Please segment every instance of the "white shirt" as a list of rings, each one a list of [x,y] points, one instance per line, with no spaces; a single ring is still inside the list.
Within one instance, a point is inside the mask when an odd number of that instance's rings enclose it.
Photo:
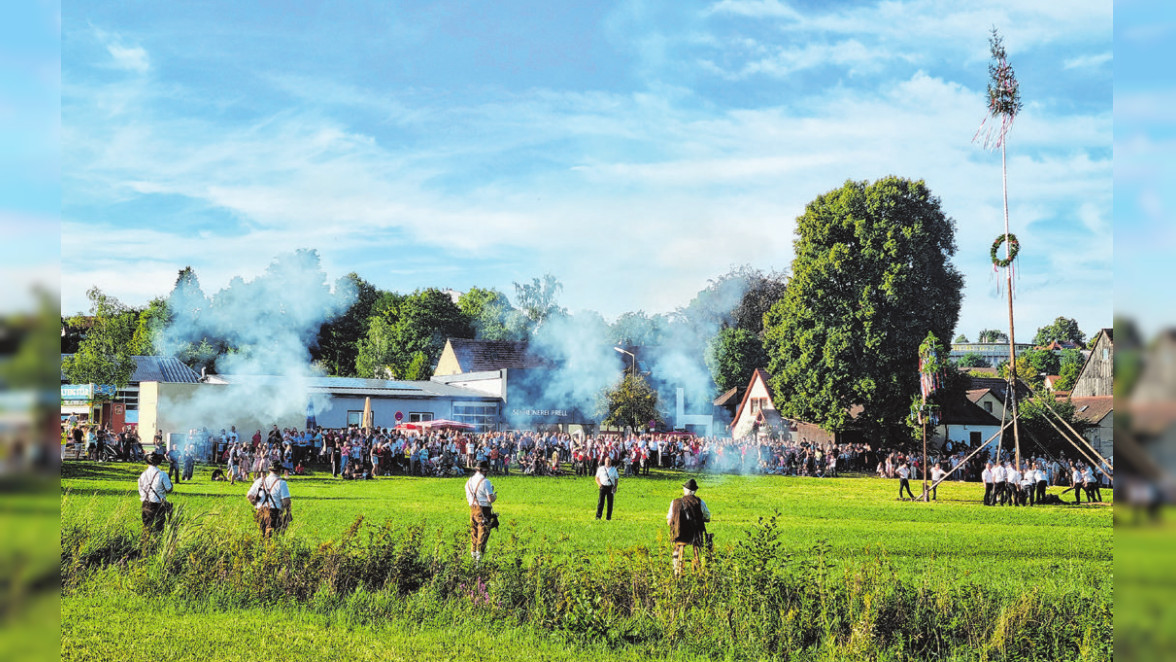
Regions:
[[[938,481],[945,476],[946,472],[937,465],[932,468],[931,475],[932,481]]]
[[[477,505],[484,507],[490,507],[492,504],[491,497],[495,494],[494,489],[489,480],[479,471],[474,474],[467,482],[465,488],[468,505],[472,506]]]
[[[703,522],[711,522],[711,514],[704,500],[699,499],[703,516]],[[667,513],[667,524],[671,523],[673,512],[672,501],[669,510]],[[695,493],[684,489],[684,495],[692,495]]]
[[[898,467],[897,473],[900,479],[908,479],[910,475],[910,470],[905,465]]]
[[[982,482],[986,484],[993,482],[993,470],[986,468],[982,472]]]
[[[255,508],[260,509],[264,507],[282,509],[282,499],[291,499],[287,482],[275,474],[267,474],[254,482],[247,494],[251,498],[258,498]],[[266,493],[266,498],[260,498],[263,488]]]
[[[619,481],[619,477],[617,469],[614,467],[606,467],[602,465],[598,469],[596,475],[596,479],[601,486],[610,486],[617,485]]]
[[[996,483],[1006,482],[1007,478],[1007,469],[1002,466],[998,466],[994,468],[992,473],[993,477],[993,481]]]
[[[165,502],[167,493],[173,490],[173,486],[167,475],[155,466],[149,466],[140,476],[138,482],[138,488],[141,501],[145,502],[160,503]]]

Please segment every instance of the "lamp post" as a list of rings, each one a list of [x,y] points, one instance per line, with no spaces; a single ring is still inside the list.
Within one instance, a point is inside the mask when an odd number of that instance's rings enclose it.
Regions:
[[[627,355],[631,358],[631,362],[630,374],[636,376],[636,358],[635,354],[624,349],[618,346],[614,346],[613,349],[618,352]]]

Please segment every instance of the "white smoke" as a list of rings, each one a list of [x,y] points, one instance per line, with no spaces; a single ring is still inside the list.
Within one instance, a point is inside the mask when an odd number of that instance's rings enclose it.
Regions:
[[[179,282],[167,300],[173,319],[164,330],[159,345],[164,355],[207,342],[229,350],[215,359],[215,372],[228,377],[231,386],[198,388],[194,397],[159,403],[161,411],[170,421],[186,421],[189,426],[222,425],[226,421],[276,421],[305,414],[308,404],[321,413],[330,403],[324,394],[311,398],[309,379],[317,374],[311,364],[310,349],[323,322],[351,306],[357,295],[348,279],[341,279],[333,291],[315,250],[303,250],[277,256],[261,275],[248,281],[239,277],[211,297],[206,297],[194,280]]]

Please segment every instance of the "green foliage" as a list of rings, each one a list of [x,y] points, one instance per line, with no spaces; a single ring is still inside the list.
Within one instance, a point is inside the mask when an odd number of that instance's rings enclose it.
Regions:
[[[320,328],[317,339],[317,345],[312,354],[332,376],[356,376],[356,362],[360,342],[366,335],[373,307],[380,296],[379,290],[354,272],[339,279],[335,286],[337,292],[354,291],[356,296],[353,303],[348,309],[324,323]]]
[[[105,295],[97,286],[87,291],[87,296],[91,303],[90,312],[90,325],[85,338],[80,342],[77,353],[62,361],[61,368],[71,383],[76,384],[94,383],[125,387],[135,371],[135,363],[130,351],[136,322],[136,314],[112,296]],[[70,323],[80,327],[84,320],[75,317]]]
[[[743,387],[747,385],[755,369],[767,366],[767,355],[764,349],[762,340],[750,330],[735,328],[725,328],[718,333],[708,346],[705,358],[707,366],[720,392],[725,392],[732,388]]]
[[[865,407],[858,422],[875,434],[883,434],[887,425],[906,419],[911,396],[918,393],[915,357],[927,331],[946,338],[958,320],[963,279],[949,259],[955,253],[954,222],[943,214],[939,203],[923,182],[890,177],[872,183],[851,181],[811,202],[798,220],[792,276],[785,297],[771,309],[766,319],[765,340],[775,400],[783,415],[823,425],[830,430],[843,430],[849,422],[848,409],[858,403]]]
[[[133,355],[148,356],[157,356],[162,354],[162,349],[159,345],[165,330],[172,320],[172,314],[165,299],[157,297],[151,300],[147,307],[139,313],[131,344],[131,351]]]
[[[979,332],[977,343],[1009,343],[1008,335],[1003,331],[991,329],[984,329]]]
[[[660,346],[665,342],[670,323],[666,316],[660,314],[648,315],[642,311],[622,313],[609,328],[610,339],[614,344],[624,346]]]
[[[1055,341],[1076,343],[1081,347],[1085,347],[1085,336],[1079,328],[1075,319],[1058,316],[1051,324],[1038,328],[1032,343],[1037,346],[1045,346]]]
[[[475,334],[470,320],[445,292],[431,288],[404,296],[386,293],[379,298],[374,305],[366,336],[360,343],[356,360],[356,370],[360,377],[374,378],[429,379],[448,337],[471,338]]]
[[[514,282],[517,304],[527,318],[533,322],[536,327],[541,324],[550,316],[555,314],[566,315],[568,311],[558,305],[556,299],[563,286],[552,274],[545,274],[541,279],[536,277],[529,283]]]
[[[1034,449],[1041,448],[1056,456],[1062,453],[1071,458],[1081,457],[1070,442],[1055,428],[1060,428],[1072,437],[1065,425],[1060,424],[1057,418],[1049,413],[1050,409],[1080,434],[1089,428],[1090,424],[1078,417],[1075,406],[1068,400],[1055,400],[1051,394],[1039,393],[1019,403],[1019,422],[1030,438]]]
[[[641,375],[627,372],[615,387],[607,390],[602,394],[598,404],[597,416],[601,418],[602,425],[626,428],[636,431],[647,429],[650,420],[659,422],[664,419],[659,410],[658,394]]]
[[[526,341],[529,335],[530,322],[524,313],[514,308],[504,294],[496,290],[472,287],[458,299],[458,306],[471,321],[477,338],[485,340],[512,341]]]
[[[977,353],[973,352],[969,352],[961,356],[957,363],[959,366],[967,368],[978,367],[984,367],[988,366],[988,362],[984,357]]]
[[[10,333],[21,337],[18,347],[8,360],[0,360],[0,379],[7,387],[19,389],[47,389],[55,391],[60,383],[59,367],[60,363],[58,328],[60,306],[55,296],[46,290],[38,289],[35,293],[38,306],[34,315],[15,315],[0,319],[0,333]]]
[[[970,342],[965,334],[958,334],[952,343],[956,344],[966,344]]]

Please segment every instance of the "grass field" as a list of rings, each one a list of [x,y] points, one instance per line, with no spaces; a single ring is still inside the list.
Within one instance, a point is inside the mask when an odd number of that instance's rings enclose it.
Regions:
[[[1127,662],[1166,659],[1176,647],[1176,509],[1169,509],[1159,524],[1132,525],[1132,513],[1119,514],[1127,525],[1116,528],[1115,551],[1116,591],[1116,657]]]
[[[135,479],[139,467],[69,462],[62,477],[62,659],[147,659],[153,635],[130,641],[107,621],[165,612],[194,652],[215,647],[220,658],[245,659],[252,649],[233,650],[230,641],[247,642],[273,611],[272,627],[307,639],[285,657],[320,659],[357,645],[351,657],[469,659],[481,648],[486,659],[514,659],[533,647],[543,660],[604,654],[632,659],[664,656],[819,659],[1002,659],[1103,659],[1109,655],[1113,565],[1110,504],[1029,508],[984,508],[977,484],[945,483],[932,505],[896,501],[897,480],[700,476],[700,494],[712,511],[717,551],[702,574],[674,582],[669,571],[665,514],[684,477],[670,472],[622,481],[613,522],[594,521],[595,489],[590,478],[495,477],[503,526],[491,538],[486,564],[475,568],[465,549],[466,517],[461,480],[402,478],[350,483],[319,476],[292,479],[295,522],[283,540],[258,543],[242,486],[208,482],[206,470],[178,488],[172,500],[185,511],[167,541],[140,545]],[[708,624],[696,633],[682,628],[694,617]],[[365,523],[353,536],[346,533],[361,514]],[[485,580],[484,598],[468,587]]]

